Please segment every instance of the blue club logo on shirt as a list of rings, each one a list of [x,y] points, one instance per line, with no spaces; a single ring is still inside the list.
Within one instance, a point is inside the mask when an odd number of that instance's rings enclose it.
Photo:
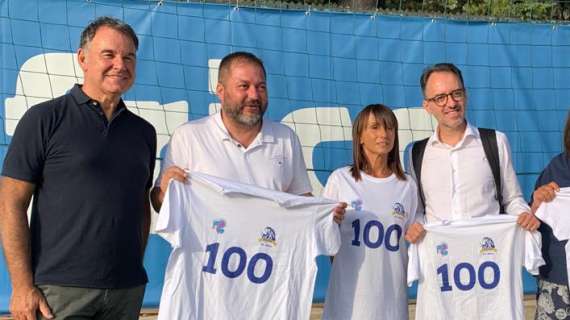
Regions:
[[[397,202],[393,204],[392,211],[392,215],[397,218],[402,219],[404,219],[406,216],[406,212],[404,207],[401,203]]]
[[[490,237],[484,237],[481,241],[480,243],[481,247],[480,253],[483,254],[493,254],[497,252],[494,242]]]
[[[212,229],[215,229],[218,234],[223,234],[225,230],[224,229],[226,226],[226,221],[223,219],[215,219],[217,220],[213,220],[212,227]]]
[[[363,202],[361,199],[358,199],[351,201],[350,206],[356,211],[360,211],[362,210]]]
[[[437,254],[443,257],[447,256],[448,254],[448,245],[444,242],[436,246],[436,250]]]
[[[276,233],[274,229],[268,226],[262,231],[261,236],[258,240],[261,244],[269,247],[273,247],[277,245],[276,240]]]

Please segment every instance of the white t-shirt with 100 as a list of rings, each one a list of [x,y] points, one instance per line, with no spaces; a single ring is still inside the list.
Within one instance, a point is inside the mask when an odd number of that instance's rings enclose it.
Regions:
[[[357,182],[351,175],[349,166],[334,171],[329,178],[323,193],[324,197],[348,203],[353,208],[347,211],[341,226],[342,245],[334,260],[324,310],[323,319],[389,319],[393,320],[408,319],[407,287],[406,282],[407,250],[404,235],[410,223],[414,222],[417,205],[417,191],[415,182],[409,177],[404,182],[393,175],[386,178],[376,178],[362,173],[362,179]]]
[[[165,197],[156,226],[157,233],[169,242],[173,248],[167,265],[158,318],[162,320],[205,319],[309,319],[315,277],[317,269],[315,259],[319,255],[335,255],[340,245],[340,236],[337,225],[333,221],[331,211],[336,204],[324,199],[297,196],[244,184],[231,182],[197,173],[191,173],[188,183],[171,182]]]
[[[540,251],[541,240],[539,232],[527,232],[516,224],[517,217],[509,215],[495,215],[463,220],[424,225],[427,232],[423,240],[416,245],[410,246],[410,259],[408,267],[408,283],[419,280],[416,310],[416,319],[442,320],[453,319],[483,319],[488,320],[497,319],[524,320],[524,314],[522,276],[522,265],[532,274],[538,274],[538,267],[544,264]]]

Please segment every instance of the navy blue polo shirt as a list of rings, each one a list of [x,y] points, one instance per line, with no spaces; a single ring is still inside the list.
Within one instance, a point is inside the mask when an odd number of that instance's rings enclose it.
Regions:
[[[539,228],[542,236],[542,255],[546,263],[545,265],[540,267],[540,278],[557,284],[564,285],[568,285],[568,277],[566,263],[566,256],[565,247],[567,240],[559,241],[554,235],[551,227],[544,223],[542,223]],[[567,152],[554,157],[538,178],[534,189],[553,181],[557,183],[561,188],[566,187],[570,187],[570,156]]]
[[[31,222],[32,268],[35,284],[45,284],[97,288],[126,288],[141,285],[148,281],[143,265],[142,236],[141,232],[146,194],[152,183],[156,150],[156,133],[151,124],[128,110],[122,100],[111,121],[107,120],[97,102],[85,95],[79,85],[75,85],[68,94],[35,106],[28,110],[19,122],[5,158],[2,175],[35,184]]]

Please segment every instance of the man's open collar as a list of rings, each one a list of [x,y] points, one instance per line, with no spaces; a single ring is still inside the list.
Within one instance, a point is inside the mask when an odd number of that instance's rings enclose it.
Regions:
[[[467,121],[466,122],[466,128],[465,130],[462,138],[456,146],[463,144],[467,137],[479,138],[479,133],[477,129],[477,128],[472,125]],[[433,145],[440,144],[444,144],[439,138],[438,132],[439,128],[439,124],[438,123],[435,130],[428,140],[428,144]]]
[[[268,120],[264,118],[262,122],[261,132],[256,137],[253,142],[254,145],[258,140],[262,143],[274,143],[274,136],[273,129]],[[214,119],[217,127],[219,128],[220,132],[219,138],[222,140],[233,140],[222,119],[221,111],[214,114]]]

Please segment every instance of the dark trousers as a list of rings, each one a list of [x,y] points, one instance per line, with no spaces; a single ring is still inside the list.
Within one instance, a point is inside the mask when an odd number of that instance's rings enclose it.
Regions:
[[[56,320],[134,320],[138,319],[141,307],[145,289],[145,285],[132,288],[120,289],[100,289],[69,287],[50,285],[39,285],[38,287],[45,296],[53,314]],[[44,318],[38,315],[38,319],[44,319]]]

